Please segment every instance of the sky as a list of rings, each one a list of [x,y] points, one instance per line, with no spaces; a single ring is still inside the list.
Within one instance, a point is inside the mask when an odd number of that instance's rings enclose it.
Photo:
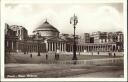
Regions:
[[[121,3],[77,3],[79,4],[73,3],[59,3],[61,4],[53,3],[9,3],[5,4],[5,22],[9,24],[10,25],[19,25],[25,27],[28,31],[29,34],[32,34],[33,30],[39,26],[41,24],[47,19],[48,22],[55,27],[61,32],[59,33],[64,33],[73,34],[73,25],[70,24],[70,18],[75,14],[78,18],[78,23],[76,26],[76,33],[78,34],[89,33],[98,31],[111,32],[119,31],[123,31],[123,4]]]

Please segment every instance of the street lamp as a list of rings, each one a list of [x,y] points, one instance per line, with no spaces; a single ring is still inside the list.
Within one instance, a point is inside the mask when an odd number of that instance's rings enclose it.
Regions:
[[[77,15],[76,17],[74,13],[74,16],[70,18],[70,24],[73,24],[74,32],[74,38],[73,51],[73,59],[71,60],[77,60],[76,51],[76,44],[75,40],[76,36],[75,38],[75,32],[76,26],[78,22],[78,20]]]
[[[37,32],[37,36],[38,48],[38,55],[36,56],[40,56],[40,50],[39,46],[40,46],[39,36],[40,36],[39,32]]]

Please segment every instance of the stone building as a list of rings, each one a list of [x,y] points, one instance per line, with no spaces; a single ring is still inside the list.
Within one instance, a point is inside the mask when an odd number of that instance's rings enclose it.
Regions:
[[[26,28],[21,26],[15,25],[10,26],[7,24],[5,24],[5,51],[8,52],[18,52],[31,53],[36,52],[34,53],[40,52],[45,53],[43,52],[54,53],[58,50],[62,53],[74,52],[73,51],[73,39],[74,41],[73,35],[67,34],[58,34],[60,33],[58,29],[57,29],[53,26],[46,20],[43,24],[39,25],[39,27],[38,27],[33,31],[33,35],[28,35],[27,30],[28,29],[24,29]],[[86,52],[84,51],[91,52],[98,52],[117,51],[123,51],[123,33],[121,32],[108,32],[110,33],[104,32],[96,32],[92,34],[92,35],[88,33],[87,35],[85,32],[84,36],[85,34],[86,41],[79,36],[77,34],[76,39],[76,51],[79,52]]]
[[[20,40],[24,40],[28,38],[28,33],[26,28],[22,26],[14,25],[13,25],[9,27],[11,28],[9,29],[13,30],[13,31],[18,38]]]
[[[39,33],[41,37],[39,38],[43,38],[43,40],[46,45],[46,51],[49,52],[56,52],[58,48],[61,52],[65,52],[66,51],[65,47],[66,45],[66,41],[63,39],[59,37],[59,33],[61,33],[57,30],[59,29],[57,29],[53,26],[46,20],[43,24],[39,25],[40,26],[36,28],[33,32],[36,36],[37,33]]]
[[[15,34],[15,33],[6,22],[5,27],[5,52],[12,52],[13,50],[13,53],[16,49],[16,42],[18,39],[18,38]]]
[[[97,31],[99,32],[94,32],[91,34],[91,38],[92,36],[94,39],[94,43],[106,43],[107,41],[107,32],[103,32]]]
[[[100,51],[123,51],[123,33],[121,31],[115,32],[103,32],[97,31],[99,32],[94,32],[91,34],[90,35],[90,43],[86,44],[87,45],[90,47],[91,45],[93,49],[94,47],[94,50],[93,50],[89,48],[88,47],[87,52],[88,50],[97,51],[95,50]],[[104,48],[102,49],[100,49],[100,48]],[[97,48],[98,48],[99,48],[98,50]],[[88,39],[88,36],[87,37]]]
[[[85,43],[90,43],[90,34],[88,33],[84,33],[84,37]]]

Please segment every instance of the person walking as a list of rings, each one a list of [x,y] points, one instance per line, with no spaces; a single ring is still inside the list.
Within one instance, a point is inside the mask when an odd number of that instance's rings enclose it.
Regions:
[[[30,54],[30,58],[32,58],[32,54]]]
[[[46,60],[48,60],[48,54],[46,52]]]
[[[114,52],[114,57],[116,57],[116,54]]]
[[[99,56],[99,52],[98,50],[98,54]]]
[[[112,54],[109,50],[108,55],[109,53],[109,57],[113,55]]]

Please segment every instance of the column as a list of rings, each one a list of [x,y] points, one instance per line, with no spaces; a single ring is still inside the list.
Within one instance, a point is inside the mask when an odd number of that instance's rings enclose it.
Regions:
[[[104,45],[102,45],[102,51],[104,51]]]
[[[97,49],[99,48],[97,47],[99,46],[95,45],[96,47],[96,51],[99,51]]]
[[[81,52],[81,45],[79,45],[79,52]]]
[[[56,49],[57,51],[57,46],[58,42],[56,42]]]
[[[80,53],[82,50],[82,46],[80,44]]]
[[[105,47],[106,47],[104,44],[103,49],[104,47],[103,51],[105,51]]]
[[[71,47],[73,52],[73,45]],[[77,45],[76,44],[76,46],[77,46]]]
[[[63,44],[63,50],[65,53],[65,41]]]
[[[53,51],[55,51],[55,44],[54,46],[55,42],[52,43],[53,47]]]
[[[12,42],[12,52],[13,50],[13,40]]]
[[[76,50],[77,51],[79,51],[79,45],[77,45]]]
[[[51,42],[49,42],[49,51],[51,51]]]
[[[102,52],[104,47],[102,44]]]
[[[78,45],[78,52],[80,52],[80,45]]]
[[[104,46],[104,51],[106,51],[106,43]]]
[[[86,45],[86,49],[88,53],[88,45]]]
[[[90,51],[90,45],[88,45],[88,51]]]
[[[87,45],[85,45],[85,49],[87,52]]]
[[[89,51],[89,46],[87,44],[87,51]]]
[[[78,50],[80,53],[80,45],[78,45]]]
[[[70,53],[70,45],[68,43],[68,50]]]
[[[64,43],[64,51],[66,51],[66,43]]]
[[[60,48],[59,48],[61,52],[61,41],[60,43]]]
[[[100,51],[103,51],[101,49],[101,45],[98,47],[100,47]]]
[[[95,51],[95,45],[92,45],[93,47],[92,51]]]
[[[53,49],[54,45],[53,44],[55,42],[52,42],[52,47],[52,51],[55,51]]]
[[[112,52],[113,50],[113,43],[112,45]]]
[[[97,46],[95,44],[95,51],[97,51]]]
[[[62,53],[64,50],[64,43],[62,43]]]
[[[18,53],[18,42],[16,42],[16,50]]]
[[[82,52],[84,52],[84,46],[82,46]]]
[[[107,52],[107,43],[106,45],[106,49],[105,49]]]
[[[52,52],[53,50],[53,46],[54,48],[53,43],[54,42],[51,42],[52,46]]]
[[[84,44],[84,50],[86,50],[86,46]]]
[[[54,49],[56,53],[56,41],[54,44]]]
[[[107,47],[107,52],[108,50],[108,45],[106,45]]]
[[[61,43],[61,52],[62,50],[62,41]]]
[[[81,53],[82,51],[82,44],[81,46]]]
[[[48,43],[48,52],[49,50],[49,41]]]
[[[94,51],[96,51],[96,48],[94,44]]]
[[[86,44],[85,46],[85,50],[88,51],[88,48],[87,50],[88,46]]]
[[[108,45],[108,49],[110,52],[110,45]]]
[[[68,47],[68,52],[70,52],[70,45],[68,43],[67,49]]]
[[[48,52],[49,50],[49,41],[48,43]]]
[[[61,42],[59,42],[59,49],[61,52]]]

